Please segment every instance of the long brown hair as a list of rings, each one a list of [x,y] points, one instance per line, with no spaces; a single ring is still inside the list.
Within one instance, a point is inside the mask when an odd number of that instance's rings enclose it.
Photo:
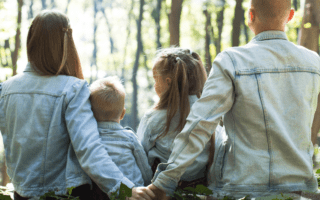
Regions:
[[[29,29],[27,40],[27,51],[28,61],[30,62],[33,69],[42,75],[68,75],[83,79],[83,75],[79,58],[72,36],[72,30],[69,25],[69,18],[64,14],[55,10],[44,10],[35,17]]]
[[[207,74],[199,55],[195,52],[193,52],[189,49],[185,49],[177,48],[171,47],[173,48],[162,49],[158,51],[156,58],[156,63],[154,68],[162,79],[170,78],[171,80],[168,90],[163,93],[160,97],[160,101],[156,104],[155,108],[156,110],[167,109],[167,115],[166,124],[164,132],[157,137],[157,139],[166,135],[169,131],[170,124],[172,119],[179,110],[180,114],[179,123],[175,130],[175,131],[180,132],[183,128],[186,123],[186,119],[190,111],[189,95],[197,95],[198,98],[200,98],[205,82],[207,78]]]

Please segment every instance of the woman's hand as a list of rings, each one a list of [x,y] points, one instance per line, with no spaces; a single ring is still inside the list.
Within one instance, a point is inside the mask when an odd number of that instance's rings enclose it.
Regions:
[[[149,188],[156,196],[156,198],[154,199],[159,200],[170,200],[170,197],[165,195],[167,194],[162,190],[158,188],[152,184],[151,184],[148,186],[146,187]]]
[[[126,200],[151,200],[155,199],[155,195],[153,191],[147,187],[135,187],[133,188],[132,189],[132,195],[131,197],[127,197]]]

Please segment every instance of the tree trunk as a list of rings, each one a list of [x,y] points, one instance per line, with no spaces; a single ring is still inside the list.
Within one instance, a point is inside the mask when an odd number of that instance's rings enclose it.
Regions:
[[[46,0],[41,0],[42,4],[42,10],[48,9],[47,8]]]
[[[232,39],[232,46],[239,46],[240,40],[239,42],[240,33],[240,29],[241,21],[243,14],[242,4],[243,0],[236,0],[235,14],[234,15],[233,22]]]
[[[93,0],[94,8],[94,21],[93,25],[94,30],[93,35],[93,47],[94,45],[93,51],[91,64],[91,68],[90,85],[93,81],[93,67],[97,68],[96,69],[96,74],[95,81],[97,78],[98,69],[97,64],[97,43],[96,39],[97,25],[97,13],[98,11],[97,0]]]
[[[135,61],[132,74],[133,93],[132,98],[133,98],[132,105],[132,127],[135,131],[137,129],[138,121],[138,109],[137,111],[138,103],[137,104],[138,96],[138,87],[136,78],[138,70],[140,54],[142,50],[141,33],[141,25],[143,17],[143,12],[144,0],[140,0],[140,5],[139,18],[137,22],[137,48]]]
[[[160,23],[161,12],[161,8],[162,0],[157,0],[157,4],[155,9],[153,10],[152,15],[155,21],[156,27],[156,35],[157,35],[156,39],[157,49],[161,48],[160,35],[161,28]]]
[[[169,18],[169,23],[170,41],[170,45],[173,46],[178,46],[180,45],[179,41],[180,37],[180,19],[181,15],[182,7],[183,0],[172,0],[171,8],[171,12]]]
[[[33,8],[34,0],[31,0],[30,3],[28,15],[28,19],[33,19]]]
[[[241,22],[243,29],[245,37],[246,43],[246,45],[249,41],[248,27],[247,26],[245,22],[245,11],[246,10],[242,9],[242,18]]]
[[[12,62],[13,72],[12,76],[15,76],[17,73],[17,62],[18,58],[19,50],[21,46],[21,43],[20,39],[21,31],[20,32],[21,26],[22,12],[23,0],[17,0],[18,2],[18,10],[17,27],[15,39],[15,47],[14,51],[13,51],[11,56],[12,58]]]
[[[65,11],[65,14],[69,13],[68,12],[68,8],[71,1],[72,0],[68,0]]]
[[[298,42],[298,44],[316,52],[320,51],[319,50],[319,37],[320,31],[319,27],[320,21],[320,1],[318,0],[306,0],[304,14],[300,31]]]
[[[298,44],[316,52],[319,52],[319,37],[320,31],[319,33],[320,17],[320,1],[318,0],[306,0],[305,5],[304,14],[301,27],[299,35]],[[312,141],[314,145],[317,144],[317,134],[319,133],[320,125],[320,95],[318,98],[318,103],[317,110],[316,110],[313,122],[311,131],[312,133]]]
[[[218,37],[215,43],[216,49],[216,55],[218,55],[221,51],[221,47],[222,33],[224,22],[223,23],[224,19],[225,2],[225,0],[222,0],[223,4],[223,5],[220,11],[218,11],[217,16],[218,35]]]
[[[293,5],[296,12],[298,9],[298,1],[297,0],[293,0]],[[296,33],[298,37],[299,34],[299,28],[296,28]]]
[[[206,33],[205,42],[205,67],[208,75],[211,69],[211,62],[212,64],[211,57],[210,48],[211,38],[210,34],[213,29],[211,27],[211,14],[208,12],[207,7],[206,5],[203,11],[203,12],[206,18],[206,22],[205,29]]]
[[[125,72],[126,60],[127,52],[127,48],[129,44],[129,40],[131,33],[131,21],[133,13],[134,4],[134,0],[131,0],[131,5],[130,9],[128,13],[128,22],[126,30],[127,32],[126,42],[125,42],[123,58],[123,65],[121,71],[121,78],[123,82],[124,86],[125,84],[125,74],[124,76]]]

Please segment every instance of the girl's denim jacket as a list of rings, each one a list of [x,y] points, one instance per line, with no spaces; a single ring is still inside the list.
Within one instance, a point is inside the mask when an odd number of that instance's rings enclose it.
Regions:
[[[176,137],[177,133],[175,130],[179,123],[179,113],[177,113],[172,119],[170,124],[169,131],[165,137],[161,137],[156,140],[159,134],[163,133],[165,127],[167,115],[167,110],[154,110],[154,109],[147,112],[143,117],[140,122],[137,132],[138,137],[142,144],[148,156],[148,160],[150,165],[151,166],[156,158],[160,159],[161,163],[165,163],[167,162],[172,151],[174,138]],[[196,179],[201,178],[206,176],[206,166],[208,162],[210,143],[208,143],[205,148],[201,153],[190,166],[186,169],[186,173],[182,174],[181,180],[186,181],[191,181]],[[189,98],[190,108],[194,103],[198,99],[196,95],[190,95]]]
[[[227,195],[239,198],[249,195],[253,197],[270,195],[294,191],[316,191],[318,184],[313,172],[313,146],[311,140],[311,127],[317,104],[317,100],[320,89],[320,60],[319,55],[303,47],[295,45],[287,40],[285,33],[281,31],[267,31],[259,34],[249,43],[242,47],[229,48],[216,57],[201,97],[192,107],[185,126],[181,133],[176,136],[174,143],[174,148],[167,164],[160,164],[153,180],[154,185],[170,194],[174,191],[181,176],[189,165],[201,154],[217,125],[223,115],[226,134],[216,135],[214,162],[210,169],[208,178],[210,183],[209,188],[216,194],[222,196]]]
[[[91,184],[90,177],[105,192],[109,194],[119,188],[121,182],[131,188],[135,185],[125,177],[112,161],[101,142],[96,121],[91,110],[91,105],[89,100],[90,92],[87,86],[87,82],[74,77],[61,75],[57,76],[39,76],[28,64],[24,72],[0,84],[0,130],[3,136],[7,168],[7,172],[17,193],[24,197],[31,197],[40,196],[49,191],[54,191],[58,194],[65,194],[68,187],[76,187],[87,183]]]

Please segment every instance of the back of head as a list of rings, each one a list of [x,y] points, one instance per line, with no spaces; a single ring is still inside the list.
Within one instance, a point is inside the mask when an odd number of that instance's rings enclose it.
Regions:
[[[156,58],[156,62],[154,68],[161,77],[166,78],[170,78],[171,82],[167,91],[166,91],[161,95],[159,103],[156,105],[155,109],[167,109],[167,118],[166,129],[164,135],[169,131],[170,122],[179,109],[180,113],[180,119],[179,124],[176,130],[181,131],[184,126],[186,122],[186,118],[190,111],[189,95],[196,95],[200,98],[207,76],[206,71],[198,54],[194,52],[189,49],[175,48],[166,48],[158,51]]]
[[[120,117],[122,113],[124,108],[125,98],[125,90],[118,77],[114,76],[113,77],[109,77],[97,80],[91,84],[90,88],[91,94],[90,98],[92,106],[92,110],[97,121],[117,121]]]
[[[27,51],[28,59],[34,69],[42,75],[69,75],[83,79],[80,61],[77,52],[72,36],[72,29],[70,28],[68,16],[58,11],[52,10],[44,10],[35,17],[29,30],[27,38]]]
[[[291,8],[291,0],[251,0],[251,2],[252,6],[256,9],[258,18],[264,23],[278,23],[276,22],[282,23],[282,22],[286,17],[289,13]]]

